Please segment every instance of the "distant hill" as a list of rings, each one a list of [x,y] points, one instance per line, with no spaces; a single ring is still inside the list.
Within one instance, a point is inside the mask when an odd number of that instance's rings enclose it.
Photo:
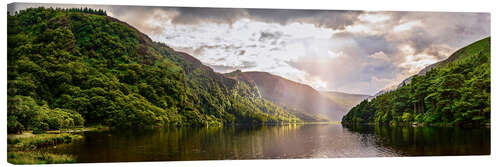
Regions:
[[[336,103],[343,106],[345,110],[344,112],[346,113],[348,111],[353,107],[358,104],[363,100],[369,98],[373,97],[369,95],[355,94],[351,94],[342,92],[330,91],[321,91],[320,93],[325,96],[329,98]]]
[[[340,119],[346,110],[344,105],[340,105],[311,87],[307,85],[288,80],[279,76],[273,75],[266,72],[242,72],[238,70],[224,75],[250,84],[255,84],[259,89],[262,96],[263,97],[279,105],[296,110],[296,112],[311,114],[316,115],[318,114],[327,116],[331,120],[340,120]]]

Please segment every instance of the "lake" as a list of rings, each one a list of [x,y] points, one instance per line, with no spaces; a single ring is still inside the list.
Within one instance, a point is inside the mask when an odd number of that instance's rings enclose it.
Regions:
[[[147,130],[139,130],[105,131],[101,132],[93,131],[83,132],[84,139],[70,144],[65,144],[43,150],[49,152],[71,154],[76,156],[78,162],[119,162],[142,161],[212,160],[239,159],[316,158],[353,157],[378,157],[438,155],[490,155],[490,128],[424,127],[406,127],[364,126],[346,127],[335,124],[290,124],[292,125],[272,126],[244,127],[166,128]]]

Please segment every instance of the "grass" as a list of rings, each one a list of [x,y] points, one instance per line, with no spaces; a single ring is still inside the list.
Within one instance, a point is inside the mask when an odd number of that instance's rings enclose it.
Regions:
[[[74,156],[63,154],[55,154],[44,152],[36,151],[36,149],[45,147],[49,147],[65,143],[70,143],[75,140],[83,138],[81,135],[72,134],[68,133],[52,134],[38,134],[24,133],[20,135],[10,135],[7,140],[8,146],[8,154],[7,159],[9,163],[16,164],[41,164],[64,163],[73,163],[77,161]]]
[[[67,133],[72,133],[88,131],[105,131],[111,129],[107,126],[99,125],[91,125],[93,126],[81,127],[77,127],[68,129],[52,130],[48,131],[44,131],[44,133],[52,134]]]
[[[15,151],[13,152],[8,152],[7,157],[8,155],[7,160],[9,163],[16,164],[45,164],[64,163],[75,163],[76,161],[75,157],[68,155],[63,154],[61,155],[48,153],[33,151]]]
[[[28,137],[17,136],[13,136],[8,138],[8,146],[9,150],[17,151],[34,150],[38,148],[45,147],[55,146],[56,145],[65,143],[69,143],[75,140],[83,138],[81,135],[77,135],[68,133],[62,133],[60,134],[48,134],[28,135],[24,135]]]

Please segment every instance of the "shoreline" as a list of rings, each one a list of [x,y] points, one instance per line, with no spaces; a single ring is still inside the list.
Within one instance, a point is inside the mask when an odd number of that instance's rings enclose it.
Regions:
[[[41,134],[34,134],[30,132],[25,132],[21,134],[8,134],[7,141],[7,162],[14,164],[45,164],[68,163],[75,163],[76,159],[74,156],[66,154],[55,154],[41,151],[40,149],[50,147],[55,147],[61,144],[66,144],[74,142],[75,140],[79,140],[84,139],[82,135],[67,132],[69,133],[47,134],[49,133]]]
[[[399,127],[409,127],[407,126],[415,127],[449,127],[468,128],[491,128],[491,124],[490,123],[479,125],[465,124],[467,125],[457,125],[446,123],[427,123],[429,124],[423,123],[419,123],[415,122],[409,123],[401,123],[403,122],[395,123],[375,123],[372,122],[368,123],[339,123],[343,126],[380,126]]]

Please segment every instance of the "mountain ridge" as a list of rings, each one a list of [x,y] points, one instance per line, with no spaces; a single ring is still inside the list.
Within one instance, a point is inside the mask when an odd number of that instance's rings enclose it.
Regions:
[[[226,76],[251,84],[255,84],[259,89],[263,97],[282,106],[287,106],[297,110],[297,112],[319,115],[324,115],[328,117],[332,120],[339,120],[344,113],[349,110],[343,104],[339,104],[327,96],[308,85],[292,81],[283,77],[271,74],[267,72],[253,71],[243,72],[240,70],[236,70],[225,74]]]

